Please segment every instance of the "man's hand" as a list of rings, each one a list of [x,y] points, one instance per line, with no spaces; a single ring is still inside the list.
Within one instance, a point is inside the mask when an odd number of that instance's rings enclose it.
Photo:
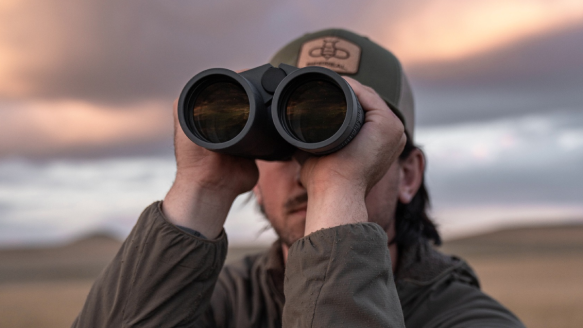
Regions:
[[[345,147],[339,151],[326,156],[306,158],[301,169],[301,182],[307,190],[309,197],[305,235],[321,229],[349,223],[364,222],[368,220],[364,199],[368,192],[384,175],[397,158],[403,149],[406,142],[406,137],[403,124],[382,99],[372,88],[363,85],[353,79],[345,77],[357,96],[365,112],[365,121],[359,134]]]
[[[229,210],[235,198],[240,194],[252,189],[258,178],[258,170],[255,164],[254,160],[212,152],[195,144],[184,133],[178,121],[177,110],[178,101],[174,101],[174,127],[175,131],[174,140],[177,168],[176,179],[172,187],[166,196],[163,203],[163,211],[168,220],[174,224],[194,229],[210,239],[217,237],[220,233]]]

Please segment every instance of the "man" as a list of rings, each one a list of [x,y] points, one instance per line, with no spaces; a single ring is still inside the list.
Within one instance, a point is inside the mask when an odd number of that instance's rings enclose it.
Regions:
[[[95,283],[74,327],[496,327],[522,327],[520,321],[506,309],[480,291],[476,276],[463,260],[439,254],[428,243],[440,244],[439,235],[424,211],[428,198],[423,182],[425,160],[422,152],[413,145],[413,101],[408,84],[397,59],[389,52],[365,38],[344,30],[326,30],[303,36],[284,47],[271,61],[274,66],[282,62],[298,66],[321,65],[345,75],[365,111],[365,122],[354,140],[338,152],[320,157],[311,157],[298,152],[293,160],[282,162],[257,161],[214,153],[197,146],[187,138],[176,123],[175,144],[177,164],[176,181],[162,203],[155,203],[146,209],[116,257]],[[263,211],[280,238],[266,253],[248,257],[234,265],[222,268],[227,249],[227,239],[222,227],[235,196],[252,189]]]

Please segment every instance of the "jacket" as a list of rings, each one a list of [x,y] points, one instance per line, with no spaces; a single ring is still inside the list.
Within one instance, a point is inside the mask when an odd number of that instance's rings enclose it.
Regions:
[[[441,254],[423,241],[402,253],[397,272],[393,275],[386,233],[375,223],[350,224],[318,231],[295,242],[290,248],[285,269],[279,243],[274,244],[266,253],[246,257],[237,263],[223,268],[228,242],[224,231],[216,240],[209,240],[189,234],[166,221],[160,207],[161,203],[157,202],[146,208],[130,234],[113,260],[100,275],[91,289],[83,308],[72,327],[361,327],[523,327],[519,320],[499,303],[480,291],[477,276],[463,260]]]

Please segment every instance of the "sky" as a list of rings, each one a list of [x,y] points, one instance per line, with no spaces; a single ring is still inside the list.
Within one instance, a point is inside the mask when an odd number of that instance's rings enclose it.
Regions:
[[[429,0],[346,2],[330,1],[256,2],[230,1],[62,1],[0,0],[0,245],[10,246],[62,242],[96,231],[109,231],[125,237],[145,206],[163,197],[172,184],[175,168],[172,143],[171,105],[187,81],[199,71],[217,66],[236,70],[263,65],[282,45],[308,32],[331,27],[344,27],[366,36],[395,53],[402,63],[411,83],[416,101],[416,141],[428,156],[427,183],[432,199],[432,214],[446,238],[519,224],[550,224],[583,220],[583,5],[582,1],[516,0]],[[225,227],[233,244],[268,243],[275,236],[249,200],[238,198]]]

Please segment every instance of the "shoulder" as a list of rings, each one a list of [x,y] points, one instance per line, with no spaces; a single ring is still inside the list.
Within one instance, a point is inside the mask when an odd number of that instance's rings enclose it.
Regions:
[[[482,326],[511,327],[523,327],[522,323],[507,309],[498,302],[480,290],[480,285],[477,276],[471,267],[463,260],[457,257],[445,255],[426,244],[421,244],[404,256],[404,268],[400,268],[397,275],[397,287],[403,311],[408,327],[461,327]]]

